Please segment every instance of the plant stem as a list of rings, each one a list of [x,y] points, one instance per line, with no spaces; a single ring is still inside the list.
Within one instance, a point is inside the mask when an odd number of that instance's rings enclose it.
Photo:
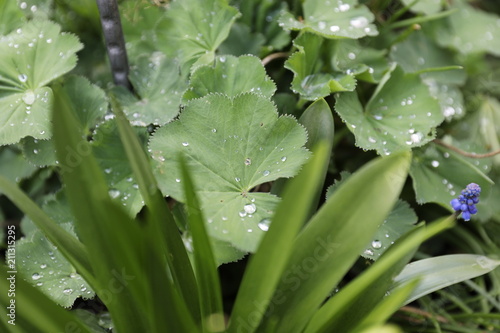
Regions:
[[[261,60],[262,65],[266,65],[274,59],[283,58],[287,57],[290,54],[286,52],[276,52],[278,53],[274,53],[270,54]]]
[[[128,73],[129,69],[127,56],[117,1],[115,0],[97,0],[98,7],[108,55],[115,84],[123,86],[132,92],[132,87],[128,79]]]
[[[500,154],[500,150],[493,151],[488,153],[480,154],[474,153],[470,153],[448,144],[438,139],[433,140],[433,142],[437,144],[447,148],[457,153],[466,157],[475,158],[485,158],[492,157],[496,155]]]

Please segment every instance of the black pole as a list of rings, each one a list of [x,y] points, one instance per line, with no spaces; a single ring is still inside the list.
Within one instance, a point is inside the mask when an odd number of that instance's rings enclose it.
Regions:
[[[115,0],[97,0],[98,7],[108,55],[115,84],[123,86],[132,92],[132,87],[128,79],[128,73],[129,69],[127,56],[117,1]]]

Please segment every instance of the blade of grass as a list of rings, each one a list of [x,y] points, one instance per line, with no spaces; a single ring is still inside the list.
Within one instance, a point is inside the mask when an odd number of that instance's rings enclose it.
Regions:
[[[42,293],[39,289],[32,286],[18,273],[10,273],[3,264],[0,269],[0,303],[4,309],[11,313],[8,307],[13,305],[13,318],[2,313],[2,322],[8,317],[7,321],[13,319],[15,325],[7,324],[9,328],[5,332],[67,332],[68,330],[82,332],[93,332],[72,313],[58,305]]]
[[[150,223],[155,230],[151,236],[156,242],[162,246],[175,283],[179,287],[185,301],[193,317],[196,321],[200,321],[200,313],[198,293],[198,289],[193,271],[185,248],[172,214],[168,208],[163,196],[158,188],[156,180],[152,172],[149,162],[149,158],[146,154],[136,134],[133,130],[128,120],[116,104],[115,104],[113,108],[115,113],[121,139],[138,184],[142,196],[149,213]]]
[[[61,252],[90,285],[95,284],[91,266],[86,247],[78,240],[61,227],[54,221],[24,193],[20,190],[18,186],[0,175],[0,190],[21,210],[27,215],[44,234],[51,243],[58,247]]]
[[[183,313],[182,302],[171,282],[163,260],[159,259],[164,253],[157,253],[157,244],[151,241],[147,226],[143,229],[111,200],[103,175],[87,141],[82,135],[70,105],[64,92],[60,91],[55,94],[55,104],[53,121],[56,150],[59,161],[63,163],[74,158],[76,162],[71,164],[72,168],[66,168],[62,174],[71,208],[76,218],[76,225],[80,233],[83,243],[87,246],[98,285],[96,292],[109,309],[116,329],[121,332],[140,332],[149,331],[176,332],[193,331],[195,327],[188,313]],[[155,309],[159,299],[161,304],[168,304],[167,308]],[[155,318],[158,312],[163,314],[162,318]],[[158,290],[151,289],[165,286]],[[168,324],[157,326],[167,322]]]
[[[412,257],[418,246],[424,241],[444,230],[453,226],[456,219],[452,216],[440,220],[426,227],[422,226],[409,232],[408,234],[401,238],[371,266],[357,278],[324,304],[314,315],[306,329],[306,333],[311,332],[346,332],[350,331],[361,321],[370,314],[371,310],[382,298],[391,285],[393,277],[398,274]]]
[[[306,220],[318,188],[322,186],[323,172],[325,165],[325,160],[329,156],[330,144],[326,142],[319,142],[315,149],[315,153],[312,159],[304,168],[300,174],[289,183],[284,192],[283,201],[279,204],[270,227],[263,239],[256,253],[251,257],[242,280],[232,313],[228,330],[230,332],[238,332],[243,328],[248,332],[255,332],[264,314],[266,308],[270,302],[291,254],[294,239]]]
[[[279,318],[278,332],[301,332],[305,326],[331,291],[356,260],[359,254],[371,239],[378,227],[385,219],[395,203],[407,176],[411,155],[405,152],[374,160],[359,170],[340,186],[314,216],[295,240],[291,256],[278,289],[280,303],[274,304],[274,309],[267,320],[275,317]]]
[[[193,182],[189,172],[188,167],[184,158],[181,155],[179,158],[186,199],[186,208],[189,218],[189,228],[193,240],[195,269],[200,292],[200,299],[203,330],[209,332],[221,332],[225,330],[225,322],[223,314],[222,297],[221,288],[215,259],[211,243],[205,227],[204,220],[198,199],[195,192]]]
[[[415,278],[420,278],[421,282],[404,303],[405,305],[425,295],[453,284],[485,274],[491,271],[500,265],[500,261],[492,259],[482,255],[466,254],[453,254],[420,260],[407,265],[399,275],[394,279],[394,283],[391,290],[395,290],[405,285]]]

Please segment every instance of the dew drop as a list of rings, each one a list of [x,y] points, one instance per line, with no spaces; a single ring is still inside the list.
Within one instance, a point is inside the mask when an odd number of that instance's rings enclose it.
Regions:
[[[354,60],[356,58],[356,54],[352,52],[348,53],[348,58],[352,60]]]
[[[235,181],[238,182],[242,181],[241,180],[239,177],[235,177]]]
[[[439,161],[435,160],[434,159],[431,163],[432,166],[436,168],[437,167],[440,165]]]
[[[326,27],[326,23],[323,21],[319,21],[318,23],[318,27],[320,30],[324,30]]]
[[[282,162],[285,162],[287,159],[286,155],[285,157],[284,155],[281,159]]]
[[[368,141],[372,143],[376,143],[377,142],[375,138],[374,140],[374,138],[370,136],[369,138],[368,136]]]
[[[342,12],[344,12],[350,9],[350,5],[349,4],[345,4],[341,3],[339,6],[339,10]]]
[[[374,254],[373,250],[369,249],[366,249],[364,252],[365,255],[369,255],[370,256],[374,255]]]
[[[360,16],[361,17],[354,18],[350,20],[350,25],[355,28],[362,28],[366,27],[369,23],[368,19],[366,17]]]
[[[268,230],[271,223],[271,220],[268,218],[263,218],[258,224],[259,229],[263,230],[261,231],[266,231]]]
[[[240,211],[239,214],[240,217],[244,217],[247,216],[247,212],[243,210],[244,211]]]
[[[120,196],[121,192],[119,190],[115,189],[110,189],[108,192],[111,197],[112,198],[116,198]]]
[[[40,267],[42,269],[44,269],[48,266],[45,264],[41,264]]]
[[[110,174],[112,172],[112,168],[107,168],[105,170],[104,168],[104,172],[107,174]]]
[[[255,213],[257,209],[255,204],[253,203],[249,204],[244,205],[244,211],[249,214],[251,214]]]
[[[43,277],[41,274],[37,273],[33,273],[32,275],[32,279],[34,280],[38,280]]]
[[[340,29],[340,27],[336,25],[331,25],[333,26],[330,26],[329,30],[332,32],[338,32]]]
[[[26,74],[20,74],[19,73],[18,78],[21,82],[26,82],[28,78]]]
[[[71,295],[69,294],[73,293],[73,289],[69,288],[67,288],[63,290],[63,293],[67,295]]]
[[[270,172],[269,170],[265,170],[264,172],[263,170],[263,176],[267,176],[271,173]]]
[[[182,181],[181,180],[177,178],[174,180],[178,183]]]
[[[244,164],[248,166],[252,164],[250,163],[252,163],[250,158],[246,158],[244,162]]]
[[[211,133],[216,133],[217,132],[217,128],[216,130],[215,128],[211,130],[213,132]]]
[[[35,93],[31,90],[29,90],[22,96],[22,100],[23,100],[25,104],[30,105],[32,105],[34,102],[36,98],[36,97]]]
[[[189,146],[189,143],[187,142],[182,142],[182,144],[184,147]]]
[[[45,41],[48,43],[52,43],[52,39],[50,38]]]
[[[380,249],[382,246],[382,242],[379,240],[373,240],[371,244],[374,249]]]

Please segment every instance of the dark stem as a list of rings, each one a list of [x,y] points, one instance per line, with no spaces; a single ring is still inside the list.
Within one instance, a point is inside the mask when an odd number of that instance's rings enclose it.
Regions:
[[[433,142],[437,144],[447,148],[457,153],[466,157],[475,158],[485,158],[492,157],[496,155],[500,154],[500,150],[498,150],[487,153],[482,154],[472,153],[467,152],[448,144],[438,139],[433,140]]]
[[[127,56],[120,18],[117,0],[97,0],[98,7],[108,55],[115,84],[123,86],[132,92],[132,87],[128,79],[128,73],[129,69]]]
[[[289,53],[285,52],[276,52],[278,53],[273,53],[267,56],[261,60],[262,65],[266,65],[270,62],[275,59],[284,58],[288,57]]]

